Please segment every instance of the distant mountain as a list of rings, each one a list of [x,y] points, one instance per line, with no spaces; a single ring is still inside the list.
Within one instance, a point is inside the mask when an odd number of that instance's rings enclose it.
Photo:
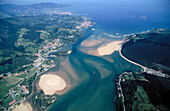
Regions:
[[[52,10],[54,12],[58,10],[57,9],[57,8],[61,8],[67,6],[68,6],[68,5],[53,3],[40,3],[38,4],[26,5],[22,5],[8,4],[0,5],[0,18],[5,18],[19,16],[33,16],[45,14],[47,15],[49,13],[50,15]],[[56,10],[54,10],[55,8]]]
[[[5,10],[3,11],[10,10],[17,10],[18,8],[18,10],[30,8],[38,9],[43,8],[58,8],[66,6],[66,5],[54,3],[41,3],[37,4],[27,5],[22,5],[10,4],[6,4],[0,5],[0,10]]]

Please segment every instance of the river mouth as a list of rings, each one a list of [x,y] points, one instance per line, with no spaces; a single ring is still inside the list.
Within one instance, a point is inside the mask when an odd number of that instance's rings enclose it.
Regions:
[[[142,69],[141,68],[130,63],[125,60],[120,56],[118,51],[115,51],[113,54],[104,56],[95,56],[85,52],[86,51],[82,51],[82,48],[81,43],[87,38],[91,37],[91,33],[90,35],[89,32],[85,32],[84,37],[80,39],[77,43],[73,45],[72,52],[71,54],[66,57],[60,58],[58,68],[57,67],[50,71],[49,73],[53,72],[53,74],[60,75],[65,80],[69,87],[65,92],[61,92],[59,98],[48,110],[53,111],[51,110],[73,111],[88,111],[86,110],[93,111],[102,111],[104,110],[111,111],[115,110],[115,104],[114,106],[115,96],[115,80],[118,75],[126,71],[130,71],[131,70],[135,71],[139,71]],[[96,46],[89,48],[89,50],[94,50]],[[123,38],[117,38],[120,40]],[[117,40],[116,38],[115,41]]]
[[[94,20],[97,24],[94,28],[96,30],[89,29],[85,30],[83,38],[79,39],[76,44],[73,45],[72,52],[69,56],[58,59],[57,66],[47,73],[53,73],[57,75],[61,75],[68,85],[69,83],[69,89],[60,95],[55,103],[50,106],[51,107],[46,110],[55,111],[53,110],[66,111],[116,111],[114,103],[116,95],[115,90],[115,80],[117,76],[126,71],[140,71],[141,68],[125,60],[120,56],[118,51],[116,51],[110,55],[102,56],[95,56],[87,51],[92,51],[97,49],[97,47],[90,47],[86,48],[81,46],[81,43],[93,35],[97,38],[108,38],[109,35],[116,34],[127,34],[150,30],[150,29],[160,27],[167,28],[169,23],[168,19],[166,19],[170,17],[162,13],[166,10],[161,8],[159,3],[155,3],[155,0],[150,0],[152,1],[147,1],[148,6],[142,8],[144,11],[141,10],[141,4],[145,4],[146,2],[140,1],[140,4],[136,2],[133,3],[128,1],[128,5],[124,5],[122,8],[122,1],[115,3],[115,1],[103,3],[82,3],[78,4],[76,3],[69,7],[66,11],[70,10],[77,14],[88,14],[86,15]],[[141,16],[147,16],[149,20],[142,20],[138,18]],[[112,38],[111,41],[123,40],[123,36],[119,38]],[[105,6],[106,8],[102,8]],[[133,9],[135,6],[135,10]],[[164,20],[164,22],[161,21]]]

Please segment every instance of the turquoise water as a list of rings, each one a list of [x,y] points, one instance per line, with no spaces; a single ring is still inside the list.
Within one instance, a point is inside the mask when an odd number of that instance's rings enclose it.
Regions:
[[[109,0],[106,2],[88,2],[90,3],[84,2],[72,2],[70,7],[63,10],[71,11],[77,14],[86,14],[85,16],[92,18],[91,19],[98,24],[94,26],[96,30],[92,31],[91,29],[85,30],[83,38],[79,39],[76,44],[73,45],[72,52],[68,57],[69,65],[74,71],[75,74],[80,81],[76,82],[76,86],[63,95],[58,97],[58,100],[51,106],[50,111],[115,111],[115,107],[114,103],[115,99],[115,80],[117,76],[125,71],[140,71],[140,68],[128,62],[121,58],[118,52],[115,52],[111,55],[105,57],[113,61],[109,61],[102,57],[93,56],[81,51],[81,42],[93,35],[97,37],[101,35],[105,32],[111,34],[120,33],[120,35],[139,32],[150,30],[154,28],[169,28],[170,24],[168,20],[170,19],[170,14],[168,9],[169,3],[167,0],[154,0],[147,1],[145,0],[137,2],[132,0],[129,2],[126,0],[119,0],[121,1],[115,0],[111,1]],[[143,20],[133,16],[146,16],[148,20]],[[71,76],[71,72],[68,71],[68,75]],[[72,80],[73,83],[76,80]],[[123,39],[122,37],[118,39]]]
[[[83,38],[78,41],[74,46],[73,44],[72,54],[68,56],[71,66],[76,73],[77,77],[82,79],[83,82],[78,83],[78,85],[70,91],[62,96],[60,96],[57,102],[53,104],[53,105],[50,110],[53,111],[57,110],[62,111],[110,111],[114,111],[115,109],[114,101],[115,99],[115,79],[117,76],[125,71],[131,71],[129,70],[138,71],[141,69],[139,67],[129,63],[120,57],[118,52],[113,53],[113,54],[107,57],[115,61],[111,62],[103,58],[95,56],[90,55],[80,51],[79,48],[81,48],[80,44],[84,39],[84,38],[88,38],[88,36],[92,34],[91,31],[86,31]],[[88,76],[88,79],[84,78]],[[95,75],[92,73],[95,72]]]
[[[115,107],[114,103],[115,99],[115,80],[117,76],[125,71],[139,71],[140,68],[126,61],[119,56],[118,51],[109,56],[105,56],[114,62],[109,61],[101,57],[93,56],[81,51],[80,43],[91,35],[95,35],[97,37],[105,32],[111,34],[121,33],[120,35],[133,33],[145,31],[150,30],[154,28],[170,28],[170,9],[169,11],[170,4],[170,0],[83,0],[42,0],[6,0],[1,0],[0,3],[4,3],[25,4],[30,3],[28,4],[43,2],[60,2],[66,4],[70,4],[70,6],[62,10],[74,12],[72,13],[76,14],[82,14],[85,16],[92,18],[92,21],[98,23],[94,26],[96,31],[86,30],[83,38],[79,39],[77,43],[73,45],[72,52],[68,57],[69,64],[68,66],[72,68],[76,77],[76,79],[71,79],[71,83],[76,85],[73,88],[63,95],[58,97],[57,101],[51,106],[50,111],[115,111]],[[54,69],[57,72],[60,68],[60,64],[65,58],[58,60],[58,68]],[[140,16],[146,16],[148,20],[139,19]],[[71,74],[68,69],[67,73],[68,77],[73,78]],[[79,78],[79,82],[75,80]],[[92,73],[95,72],[95,74]]]

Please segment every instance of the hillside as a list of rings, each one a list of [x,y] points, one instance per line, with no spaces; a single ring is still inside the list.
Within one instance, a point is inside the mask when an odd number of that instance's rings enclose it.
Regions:
[[[54,16],[45,16],[27,17],[23,17],[4,19],[0,19],[1,24],[0,25],[0,74],[10,72],[14,69],[17,69],[24,65],[31,63],[32,63],[36,57],[33,56],[35,56],[35,54],[39,52],[38,51],[51,42],[56,39],[58,39],[60,43],[60,46],[56,46],[51,49],[52,50],[56,50],[62,46],[66,45],[68,41],[69,42],[75,42],[77,38],[81,36],[82,31],[76,29],[76,26],[80,25],[84,20],[82,17],[76,16],[60,15],[56,15]],[[26,61],[21,64],[20,62],[18,65],[18,60],[24,60],[22,59],[27,58],[28,62]],[[68,36],[73,36],[72,38],[68,38]],[[43,53],[46,54],[46,52]],[[30,59],[33,58],[34,57],[34,58],[34,59]]]
[[[58,11],[58,8],[66,6],[67,5],[63,5],[51,3],[40,3],[42,4],[24,5],[23,6],[17,5],[13,5],[9,4],[0,6],[0,52],[0,85],[1,83],[0,90],[0,110],[14,109],[23,99],[29,97],[33,92],[33,84],[37,77],[39,75],[52,68],[56,66],[56,57],[61,56],[59,57],[70,55],[71,46],[76,42],[78,38],[82,37],[83,32],[83,28],[88,28],[93,26],[93,24],[89,18],[77,15],[73,15],[68,12],[62,12]],[[50,96],[43,101],[41,105],[49,106],[51,102],[48,101],[55,101],[56,98]]]
[[[125,72],[119,76],[116,82],[117,84],[117,86],[121,85],[121,89],[122,89],[124,97],[124,101],[122,104],[122,98],[120,90],[120,87],[118,87],[117,88],[117,98],[116,103],[117,111],[122,111],[123,109],[123,104],[127,111],[169,111],[170,109],[170,97],[169,92],[170,94],[170,88],[169,86],[170,82],[169,78],[165,78],[159,77],[145,73],[135,72]],[[120,79],[120,84],[118,82]]]
[[[138,63],[143,65],[144,66],[155,69],[156,70],[162,71],[168,74],[169,72],[170,74],[170,50],[170,30],[157,29],[148,32],[136,34],[134,34],[127,36],[125,40],[127,41],[127,42],[123,44],[122,50],[122,54],[127,58]]]
[[[38,4],[26,5],[22,5],[8,4],[0,5],[0,18],[16,17],[17,16],[30,16],[45,15],[49,15],[53,14],[58,13],[58,9],[69,5],[60,4],[52,3],[40,3]]]

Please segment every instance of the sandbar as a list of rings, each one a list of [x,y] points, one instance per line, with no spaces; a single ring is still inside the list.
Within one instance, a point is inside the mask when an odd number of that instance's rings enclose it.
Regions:
[[[12,111],[32,111],[33,109],[31,105],[29,104],[31,103],[22,103]]]
[[[96,39],[92,40],[86,40],[81,43],[82,46],[86,47],[90,47],[98,45],[98,44],[103,43],[101,42],[105,40],[101,39],[95,40]]]
[[[115,41],[113,42],[107,44],[107,45],[99,47],[100,48],[97,48],[98,55],[100,56],[109,55],[113,53],[114,51],[118,51],[121,45],[121,42],[123,41]]]
[[[64,89],[66,86],[66,82],[63,80],[64,79],[60,77],[60,76],[52,74],[44,74],[46,75],[42,75],[40,78],[39,85],[41,89],[42,89],[46,96],[47,95],[53,95],[56,91],[60,91]]]

